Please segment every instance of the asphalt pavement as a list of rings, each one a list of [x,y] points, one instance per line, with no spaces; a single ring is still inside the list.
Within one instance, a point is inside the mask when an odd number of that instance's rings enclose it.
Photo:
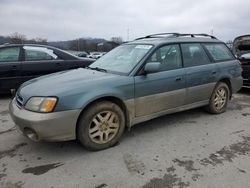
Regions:
[[[86,151],[77,141],[51,143],[41,142],[37,143],[30,141],[20,133],[9,116],[8,105],[11,100],[10,96],[0,96],[0,188],[7,188],[105,188],[170,188],[174,187],[183,188],[189,187],[194,188],[250,188],[250,90],[243,90],[234,96],[229,104],[227,112],[219,115],[210,115],[201,108],[168,115],[134,126],[130,131],[126,131],[122,139],[116,146],[106,150],[95,152]]]

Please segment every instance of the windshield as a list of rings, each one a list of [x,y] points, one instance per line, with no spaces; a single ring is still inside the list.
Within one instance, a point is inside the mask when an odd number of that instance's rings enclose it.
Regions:
[[[122,45],[114,49],[108,53],[104,56],[97,60],[92,64],[88,67],[93,68],[95,68],[106,69],[107,71],[123,73],[128,74],[137,64],[146,54],[152,47],[152,45],[132,45],[128,44],[130,45]]]

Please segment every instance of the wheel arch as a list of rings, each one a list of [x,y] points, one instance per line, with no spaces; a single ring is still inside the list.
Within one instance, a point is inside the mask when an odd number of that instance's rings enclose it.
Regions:
[[[126,125],[124,126],[129,127],[130,123],[129,118],[130,118],[129,116],[129,112],[125,104],[122,99],[118,98],[120,97],[112,96],[102,96],[104,97],[97,98],[91,101],[86,105],[84,107],[81,111],[77,119],[75,131],[76,136],[77,138],[77,131],[79,122],[82,115],[83,115],[87,108],[88,108],[92,105],[99,102],[106,101],[107,101],[117,104],[122,110],[124,112]]]
[[[225,78],[221,78],[219,81],[219,82],[223,82],[223,83],[227,84],[227,85],[229,89],[230,95],[230,100],[232,96],[232,85],[230,79],[231,78],[225,77]]]

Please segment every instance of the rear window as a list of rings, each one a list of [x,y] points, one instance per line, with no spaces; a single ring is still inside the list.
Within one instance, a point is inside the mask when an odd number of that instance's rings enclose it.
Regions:
[[[205,47],[214,60],[215,61],[224,61],[236,59],[234,57],[228,48],[223,44],[204,44]]]
[[[58,58],[56,54],[54,54],[53,50],[45,48],[46,47],[40,47],[28,46],[24,46],[25,52],[25,61],[29,61],[46,60],[53,60]]]

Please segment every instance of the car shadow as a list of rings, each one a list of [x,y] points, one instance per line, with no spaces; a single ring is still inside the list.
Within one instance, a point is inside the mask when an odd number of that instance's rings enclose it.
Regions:
[[[9,99],[13,98],[14,96],[12,94],[8,93],[3,93],[5,94],[0,94],[0,100]]]

